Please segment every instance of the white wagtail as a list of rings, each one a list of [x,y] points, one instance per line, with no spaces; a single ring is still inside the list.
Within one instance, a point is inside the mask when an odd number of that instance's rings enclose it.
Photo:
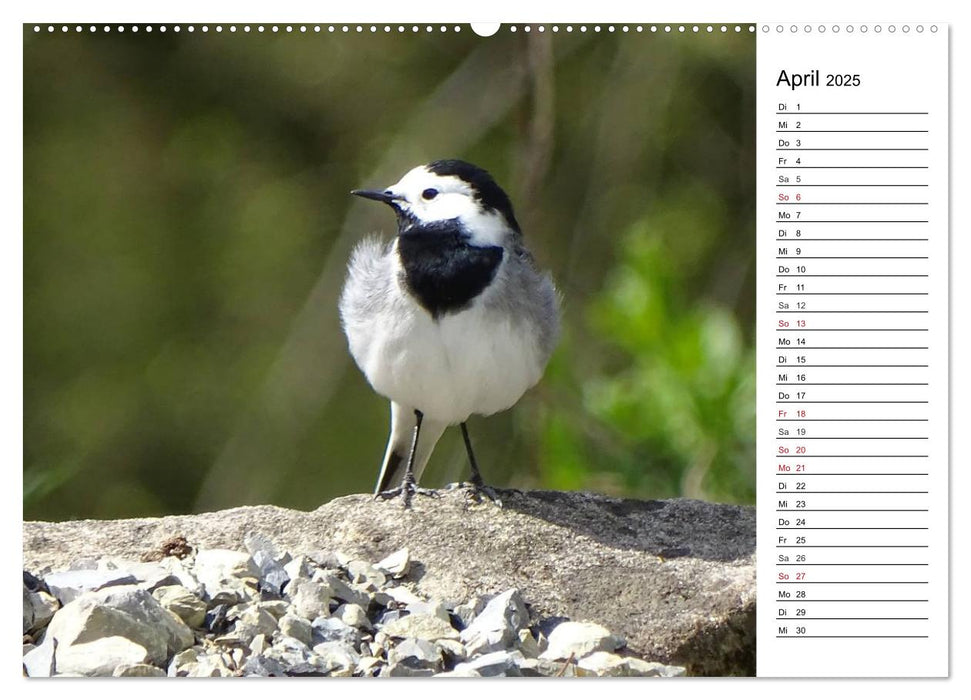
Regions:
[[[414,492],[431,493],[416,484],[445,427],[460,424],[471,467],[472,488],[477,496],[483,493],[497,502],[495,492],[484,485],[472,449],[465,421],[473,414],[488,416],[511,407],[541,378],[559,333],[558,298],[550,274],[539,272],[525,245],[508,196],[484,169],[460,160],[440,160],[410,170],[401,180],[383,191],[355,190],[351,194],[389,204],[397,215],[398,235],[387,245],[374,238],[364,239],[353,251],[339,305],[341,319],[352,356],[375,391],[391,400],[391,430],[375,493],[388,498],[401,494],[407,507]]]

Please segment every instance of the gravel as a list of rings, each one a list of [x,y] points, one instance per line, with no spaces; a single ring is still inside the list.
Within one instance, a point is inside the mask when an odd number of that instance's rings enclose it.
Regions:
[[[286,552],[265,535],[254,531],[245,537],[245,552],[222,549],[195,549],[182,537],[180,546],[148,563],[114,558],[86,559],[61,570],[24,573],[24,674],[30,676],[161,676],[226,677],[230,676],[443,677],[540,676],[684,676],[685,668],[646,661],[626,652],[624,638],[599,625],[579,620],[539,618],[517,588],[457,601],[430,598],[408,574],[422,571],[405,548],[390,552],[374,563],[337,552]]]

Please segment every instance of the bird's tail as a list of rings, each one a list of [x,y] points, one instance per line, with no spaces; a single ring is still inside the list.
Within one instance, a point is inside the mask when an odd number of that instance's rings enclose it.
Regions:
[[[410,453],[417,419],[414,410],[391,402],[391,430],[384,460],[374,493],[385,491],[398,485],[404,476]],[[431,420],[425,416],[422,421],[414,463],[414,476],[417,483],[437,442],[447,427],[446,423]]]

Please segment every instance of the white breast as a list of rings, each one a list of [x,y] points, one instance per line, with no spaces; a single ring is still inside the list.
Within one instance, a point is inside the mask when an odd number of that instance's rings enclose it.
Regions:
[[[405,406],[417,408],[430,418],[452,424],[463,422],[472,414],[488,415],[510,408],[525,391],[539,381],[543,368],[533,329],[524,321],[517,322],[487,309],[478,299],[469,309],[435,320],[403,293],[392,313],[377,314],[370,327],[349,333],[352,353],[376,391]]]

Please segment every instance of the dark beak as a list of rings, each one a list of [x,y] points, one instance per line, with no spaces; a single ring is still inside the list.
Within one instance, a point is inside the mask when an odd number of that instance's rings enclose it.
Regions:
[[[398,197],[394,195],[389,191],[356,190],[352,190],[350,194],[364,198],[382,202],[391,205]]]

